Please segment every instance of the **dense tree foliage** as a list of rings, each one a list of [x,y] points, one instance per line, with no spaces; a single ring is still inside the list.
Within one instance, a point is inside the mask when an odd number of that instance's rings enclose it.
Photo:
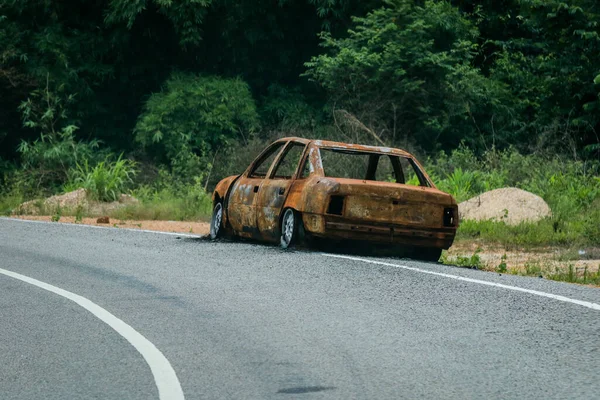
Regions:
[[[400,139],[411,138],[427,148],[456,146],[461,139],[473,137],[475,129],[472,122],[473,114],[496,98],[491,84],[472,63],[476,54],[478,33],[476,27],[449,3],[427,1],[421,6],[410,0],[394,0],[386,7],[374,11],[364,18],[355,18],[355,27],[346,38],[337,39],[326,33],[322,35],[326,53],[315,57],[308,64],[308,76],[321,84],[328,92],[330,101],[337,107],[346,108],[369,126],[374,127],[384,143],[393,143]]]
[[[462,141],[479,154],[487,149],[513,146],[524,152],[560,151],[578,159],[599,157],[600,97],[600,4],[595,0],[282,0],[180,0],[0,0],[0,167],[4,173],[25,166],[30,186],[58,186],[82,157],[92,164],[113,153],[164,166],[174,174],[201,175],[209,171],[215,154],[274,133],[348,138],[348,123],[365,134],[353,140],[417,148],[424,152],[455,149]]]
[[[164,163],[171,163],[174,172],[193,181],[192,177],[200,175],[209,168],[210,160],[216,153],[236,140],[247,142],[247,135],[258,129],[258,115],[248,85],[239,79],[223,79],[211,77],[201,77],[176,73],[167,80],[162,92],[152,94],[149,98],[135,128],[136,140],[153,155],[156,161]]]

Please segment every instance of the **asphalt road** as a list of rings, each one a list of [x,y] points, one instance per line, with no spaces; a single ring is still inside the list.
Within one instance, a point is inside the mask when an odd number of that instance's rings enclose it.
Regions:
[[[164,355],[175,372],[186,399],[591,399],[600,398],[600,308],[600,289],[396,259],[368,258],[376,263],[331,257],[318,252],[284,251],[272,246],[238,242],[212,242],[190,237],[56,224],[39,224],[0,219],[0,268],[84,297],[123,321],[150,342]],[[159,391],[149,361],[124,336],[73,300],[0,272],[0,399],[159,399]]]

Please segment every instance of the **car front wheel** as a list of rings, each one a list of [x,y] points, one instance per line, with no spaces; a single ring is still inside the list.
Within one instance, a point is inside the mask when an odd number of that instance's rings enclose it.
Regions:
[[[223,206],[222,201],[215,204],[212,215],[210,229],[210,239],[214,240],[222,236]]]
[[[281,248],[286,249],[294,245],[297,238],[299,221],[298,214],[292,209],[286,209],[283,216],[280,229],[281,232],[280,241]]]

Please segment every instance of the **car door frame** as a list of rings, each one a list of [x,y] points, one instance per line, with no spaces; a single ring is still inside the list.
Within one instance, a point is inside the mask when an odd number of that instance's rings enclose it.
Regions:
[[[262,182],[259,194],[256,198],[257,228],[262,239],[272,241],[276,241],[279,237],[279,228],[281,214],[287,202],[288,197],[292,192],[297,181],[300,170],[300,166],[304,163],[310,144],[291,139],[277,157],[272,166],[267,176]],[[275,173],[284,159],[295,145],[304,147],[300,156],[297,162],[293,173],[289,179],[276,178]]]
[[[273,143],[266,148],[258,155],[244,172],[234,183],[227,200],[227,216],[229,225],[234,232],[239,236],[251,238],[260,238],[256,221],[256,205],[257,193],[260,193],[260,188],[265,179],[269,177],[274,167],[287,147],[289,140],[280,140]],[[267,171],[264,177],[254,177],[250,176],[260,162],[264,162],[266,158],[272,154],[271,151],[274,147],[279,147],[279,150],[275,150],[276,154]]]

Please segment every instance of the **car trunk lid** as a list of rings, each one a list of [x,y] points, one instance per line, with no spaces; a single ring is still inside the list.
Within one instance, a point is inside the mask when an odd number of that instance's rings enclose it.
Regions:
[[[413,186],[395,183],[346,179],[337,179],[325,178],[323,183],[330,187],[326,214],[340,216],[345,219],[359,221],[363,223],[389,224],[428,228],[440,228],[444,226],[444,215],[449,208],[455,208],[456,204],[451,196],[433,188]]]

